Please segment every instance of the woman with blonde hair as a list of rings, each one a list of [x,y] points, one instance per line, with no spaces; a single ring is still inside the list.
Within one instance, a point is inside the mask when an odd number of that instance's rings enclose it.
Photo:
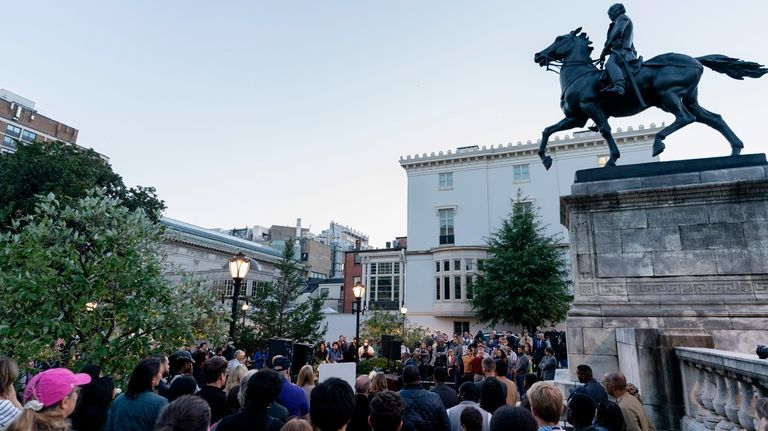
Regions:
[[[377,372],[371,380],[371,385],[369,395],[369,399],[373,399],[373,397],[377,394],[388,390],[386,375],[382,372]]]
[[[18,417],[21,413],[22,406],[18,401],[15,390],[14,384],[19,374],[18,367],[16,363],[12,358],[4,356],[0,356],[0,430],[3,430]]]
[[[25,403],[22,413],[5,429],[9,431],[65,431],[70,429],[66,419],[74,411],[78,398],[79,386],[91,383],[91,377],[87,374],[82,373],[76,374],[65,368],[54,368],[42,372],[31,378],[24,392],[24,399]]]
[[[311,393],[315,386],[315,379],[313,367],[308,364],[302,367],[299,372],[297,378],[296,385],[300,387],[305,391],[307,398],[309,403]]]
[[[293,418],[283,425],[280,431],[313,431],[312,425],[306,420],[297,418]]]
[[[229,393],[234,387],[239,385],[243,377],[248,371],[247,367],[243,363],[233,368],[227,375],[226,381],[224,389],[225,393],[229,394]]]

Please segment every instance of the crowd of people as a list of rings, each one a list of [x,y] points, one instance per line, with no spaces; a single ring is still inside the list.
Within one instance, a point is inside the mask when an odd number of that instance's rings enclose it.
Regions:
[[[589,365],[577,366],[578,385],[566,398],[560,389],[531,372],[524,374],[520,387],[515,380],[515,361],[488,354],[480,359],[480,375],[464,379],[458,385],[450,380],[449,362],[433,365],[429,381],[425,381],[423,363],[413,364],[415,354],[404,355],[405,363],[399,377],[376,371],[358,376],[353,385],[333,376],[317,384],[315,370],[311,364],[303,365],[296,376],[291,376],[292,362],[287,356],[276,355],[266,359],[258,370],[254,363],[249,370],[246,352],[236,351],[230,360],[201,346],[194,351],[180,350],[169,356],[157,354],[140,361],[130,373],[124,393],[96,366],[86,366],[77,374],[65,368],[50,368],[21,380],[17,363],[9,357],[0,357],[0,430],[17,431],[132,431],[137,430],[186,431],[292,430],[402,431],[415,430],[461,431],[550,431],[563,429],[566,422],[576,431],[651,431],[654,427],[645,412],[638,392],[620,372],[607,373],[598,383]],[[767,431],[768,398],[757,401],[758,431]],[[467,351],[486,351],[485,344],[491,342],[474,339],[466,344]],[[434,351],[446,340],[436,339]],[[17,393],[20,380],[26,384]]]

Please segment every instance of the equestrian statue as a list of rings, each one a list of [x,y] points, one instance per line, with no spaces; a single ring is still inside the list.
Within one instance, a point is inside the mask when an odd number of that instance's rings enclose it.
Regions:
[[[622,4],[616,3],[609,9],[608,14],[612,22],[609,28],[605,45],[598,60],[591,60],[592,44],[586,33],[581,33],[581,28],[557,37],[551,45],[534,55],[534,61],[541,66],[560,68],[561,106],[566,118],[544,129],[538,153],[546,169],[551,168],[552,160],[546,153],[547,142],[552,133],[584,126],[589,119],[595,122],[594,130],[598,131],[607,142],[611,154],[605,167],[615,166],[620,153],[611,133],[607,118],[632,116],[654,105],[674,115],[676,120],[656,134],[653,146],[653,157],[665,150],[664,140],[668,135],[693,122],[703,123],[720,132],[730,144],[732,157],[739,155],[743,147],[743,143],[720,116],[701,107],[698,102],[698,86],[704,66],[739,80],[745,77],[758,78],[768,73],[768,69],[758,63],[741,60],[717,54],[693,58],[685,54],[666,53],[644,61],[637,57],[633,42],[633,25]],[[595,65],[605,63],[605,71]]]

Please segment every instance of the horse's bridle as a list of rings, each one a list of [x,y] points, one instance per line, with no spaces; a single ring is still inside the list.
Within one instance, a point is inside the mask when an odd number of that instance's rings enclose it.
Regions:
[[[562,67],[572,65],[579,65],[596,64],[600,62],[600,60],[579,61],[575,61],[569,62],[553,60],[551,56],[548,53],[545,57],[547,62],[546,63],[546,71],[552,71],[558,74],[560,73],[559,71]],[[574,35],[569,34],[568,36],[564,36],[564,39],[559,42],[556,46],[548,50],[550,52],[559,50],[565,42],[573,43]]]

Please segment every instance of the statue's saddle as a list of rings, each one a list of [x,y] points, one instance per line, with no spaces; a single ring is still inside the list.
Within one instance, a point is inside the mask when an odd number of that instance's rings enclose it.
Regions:
[[[630,72],[633,76],[637,75],[643,66],[654,66],[658,64],[647,62],[643,63],[643,57],[641,56],[635,59],[629,60],[628,59],[627,63]],[[603,70],[600,81],[604,86],[608,86],[610,84],[610,80],[607,74],[607,71]],[[625,80],[628,80],[627,72],[622,66],[622,70]]]

